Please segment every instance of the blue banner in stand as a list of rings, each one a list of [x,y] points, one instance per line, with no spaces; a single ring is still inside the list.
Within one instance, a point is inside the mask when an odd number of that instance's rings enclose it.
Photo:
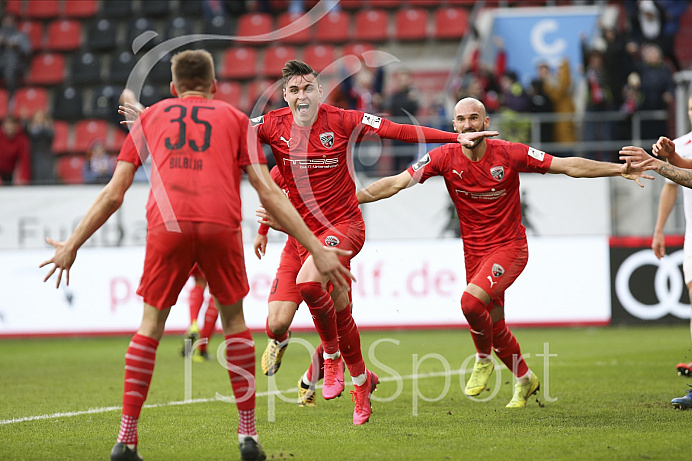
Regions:
[[[507,56],[507,70],[515,71],[524,85],[528,85],[535,76],[538,63],[547,62],[554,70],[565,57],[570,61],[574,83],[574,77],[582,64],[581,37],[585,36],[589,42],[597,34],[598,24],[601,9],[597,7],[573,7],[569,8],[532,8],[504,10],[496,10],[489,42],[493,43],[492,37],[500,37],[504,44]],[[484,53],[484,59],[493,62],[496,50],[491,46],[491,57]]]

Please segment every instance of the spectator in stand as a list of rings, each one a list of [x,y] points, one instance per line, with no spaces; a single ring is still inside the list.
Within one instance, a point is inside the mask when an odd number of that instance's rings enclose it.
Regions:
[[[553,104],[555,113],[573,115],[575,112],[575,107],[572,88],[570,64],[568,59],[564,58],[560,64],[555,75],[551,74],[544,79],[544,91],[550,98]],[[573,144],[577,142],[575,126],[573,120],[567,119],[556,121],[554,127],[554,139],[556,142]]]
[[[247,11],[246,0],[203,0],[203,17],[208,20],[209,20],[217,16],[239,16]]]
[[[546,89],[548,80],[552,78],[549,66],[545,61],[538,64],[537,73],[537,77],[532,80],[529,92],[531,98],[532,112],[536,113],[545,114],[553,113],[555,110],[552,99]],[[554,138],[553,133],[553,122],[542,122],[540,125],[540,141],[544,143],[547,142],[553,142]]]
[[[646,44],[656,44],[661,47],[664,58],[669,60],[675,71],[682,70],[674,52],[674,39],[680,17],[675,14],[681,14],[684,10],[680,11],[680,5],[674,6],[669,11],[670,3],[678,3],[684,5],[688,3],[680,1],[664,3],[660,1],[646,0],[639,0],[635,2],[629,1],[628,5],[631,30],[631,39],[640,47]]]
[[[582,140],[586,142],[605,142],[613,140],[613,131],[614,121],[590,115],[596,113],[609,112],[616,109],[613,96],[613,92],[610,86],[604,59],[605,44],[603,39],[597,40],[592,48],[583,35],[581,44],[584,63],[584,76],[586,83],[586,95],[585,114],[582,133]],[[612,160],[610,150],[593,148],[587,156],[595,160],[608,161]]]
[[[83,174],[85,184],[107,184],[113,176],[116,160],[115,158],[107,153],[103,141],[99,139],[92,142],[86,153],[86,160]]]
[[[400,69],[394,75],[395,86],[393,92],[384,100],[383,109],[392,116],[394,121],[398,123],[410,123],[410,116],[416,116],[419,109],[419,93],[413,82],[413,77],[409,69]],[[391,142],[394,150],[393,165],[394,171],[400,171],[406,168],[416,158],[417,146],[395,140]]]
[[[642,100],[639,110],[644,111],[667,110],[674,100],[675,85],[670,68],[665,64],[661,50],[656,44],[646,44],[641,49],[641,60],[636,66],[641,79],[641,90]],[[642,139],[655,140],[660,136],[667,136],[667,119],[662,120],[643,120],[641,131]]]
[[[54,136],[53,119],[42,110],[37,110],[27,124],[27,132],[30,142],[31,161],[32,171],[31,175],[33,184],[52,184],[55,180],[55,157],[52,151],[52,144]]]
[[[494,66],[485,65],[480,58],[481,51],[478,47],[472,51],[470,60],[467,66],[460,71],[460,76],[452,80],[449,86],[454,100],[459,100],[467,97],[471,97],[483,101],[489,114],[499,110],[500,103],[499,98],[500,90],[499,81],[501,76],[505,73],[506,67],[506,54],[503,42],[501,38],[497,37],[493,39],[496,50],[496,54]]]
[[[522,114],[531,112],[531,97],[525,90],[515,71],[507,71],[500,77],[501,99],[501,112],[502,116],[499,130],[506,139],[511,142],[516,142],[529,143],[531,140],[531,120]]]
[[[31,179],[31,167],[30,142],[21,125],[13,116],[9,115],[3,120],[0,132],[0,178],[4,185],[21,185],[28,184]]]
[[[3,70],[3,76],[10,96],[12,96],[17,87],[20,86],[23,75],[28,66],[31,53],[31,44],[27,35],[17,29],[15,16],[7,15],[2,20],[2,26],[0,26],[0,66]]]

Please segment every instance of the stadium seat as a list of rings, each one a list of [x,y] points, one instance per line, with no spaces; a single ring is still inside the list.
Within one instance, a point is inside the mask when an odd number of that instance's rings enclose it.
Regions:
[[[0,88],[0,119],[4,119],[7,116],[9,107],[8,105],[9,101],[8,91],[4,88]]]
[[[249,45],[266,45],[267,41],[244,41],[242,37],[251,37],[259,35],[270,34],[273,30],[273,17],[267,13],[247,13],[240,16],[238,20],[237,34],[239,38],[239,41]]]
[[[281,77],[283,68],[288,60],[295,59],[297,58],[297,52],[294,47],[290,46],[275,45],[269,47],[264,50],[264,55],[262,63],[262,75],[266,78],[277,78]]]
[[[234,32],[233,23],[230,17],[223,15],[216,15],[210,19],[204,18],[203,21],[203,34],[218,35],[224,37],[232,36]],[[233,44],[232,40],[222,38],[217,40],[206,40],[202,43],[204,48],[227,48]]]
[[[434,37],[439,40],[458,39],[462,38],[468,32],[468,11],[463,8],[447,7],[449,8],[440,8],[435,11],[434,16]]]
[[[344,56],[352,54],[361,57],[364,52],[374,50],[374,45],[367,43],[349,43],[343,47],[342,52],[342,56]]]
[[[78,49],[81,45],[82,39],[82,29],[81,24],[78,20],[58,19],[49,23],[45,48],[52,51],[70,51]]]
[[[425,40],[428,35],[427,31],[428,25],[428,16],[426,10],[419,8],[409,8],[397,11],[395,15],[395,33],[394,38],[399,41],[412,41]]]
[[[96,21],[92,22],[88,29],[86,46],[89,50],[97,52],[111,51],[116,48],[117,31],[116,22],[106,18],[103,18]]]
[[[170,4],[168,0],[147,0],[141,2],[140,6],[141,12],[140,10],[141,16],[148,17],[162,17],[168,15],[170,12]]]
[[[312,68],[321,73],[337,60],[336,53],[334,46],[327,44],[319,44],[315,45],[309,45],[304,48],[303,57],[303,61],[309,64]],[[334,73],[338,70],[332,67],[331,72],[326,73]]]
[[[182,15],[189,18],[199,17],[203,15],[203,1],[180,1],[178,8],[178,14]]]
[[[166,22],[165,33],[165,40],[186,35],[189,35],[193,33],[193,24],[191,19],[181,16],[170,17]]]
[[[98,8],[98,0],[64,0],[62,11],[62,14],[67,17],[74,18],[90,18],[97,14]]]
[[[71,151],[71,125],[65,121],[56,120],[53,124],[54,135],[51,148],[54,155],[58,155],[65,154]]]
[[[369,8],[374,9],[395,9],[400,7],[403,2],[399,1],[385,0],[369,0],[368,4]]]
[[[93,118],[101,118],[111,120],[118,118],[117,112],[119,103],[119,99],[123,89],[123,87],[111,85],[107,85],[96,88],[93,92],[88,115]]]
[[[59,157],[57,160],[56,170],[58,179],[64,184],[68,184],[72,185],[79,184],[83,184],[84,180],[83,173],[86,160],[84,155],[65,155]]]
[[[27,1],[25,7],[24,15],[31,19],[49,19],[59,17],[59,0],[42,0],[40,1]]]
[[[83,98],[80,90],[72,86],[64,87],[61,91],[56,91],[55,97],[53,101],[53,105],[52,114],[54,119],[72,121],[78,120],[84,117],[83,106]]]
[[[129,77],[136,63],[134,56],[130,51],[121,51],[115,55],[111,55],[111,62],[109,76],[109,81],[115,83],[124,84]]]
[[[152,20],[140,17],[131,19],[128,23],[127,30],[127,40],[125,44],[126,47],[131,50],[135,39],[145,32],[150,31],[157,31],[155,24]],[[140,49],[146,52],[161,42],[161,38],[160,35],[149,39]]]
[[[74,126],[74,151],[80,153],[85,153],[90,145],[94,140],[101,139],[105,143],[108,137],[110,126],[107,121],[98,119],[87,119],[76,122]]]
[[[379,9],[365,9],[357,12],[355,18],[355,32],[354,37],[358,40],[377,42],[385,41],[388,39],[389,21],[389,16],[387,12]]]
[[[168,53],[157,61],[149,73],[147,77],[147,81],[153,83],[164,84],[168,84],[171,80],[171,55],[172,54]]]
[[[277,21],[277,30],[282,29],[287,26],[292,25],[301,29],[300,31],[281,38],[282,43],[291,44],[304,44],[310,41],[312,37],[311,23],[310,18],[306,15],[298,13],[294,13],[284,12],[279,15]]]
[[[24,5],[22,0],[7,0],[5,6],[5,13],[14,15],[19,17],[23,16],[24,11]]]
[[[271,11],[276,12],[285,12],[288,8],[289,4],[289,0],[269,0],[269,4]]]
[[[250,116],[254,115],[255,116],[263,114],[274,108],[273,105],[282,99],[280,85],[275,91],[269,91],[275,82],[270,80],[260,79],[258,80],[254,80],[247,85],[247,100],[245,110]]]
[[[318,42],[341,43],[348,41],[351,37],[350,32],[350,15],[342,11],[333,11],[318,21],[316,25],[315,38]]]
[[[235,82],[218,82],[216,92],[214,95],[214,99],[218,99],[226,102],[241,110],[243,105],[242,100],[243,92],[241,83]]]
[[[342,0],[338,3],[342,9],[349,10],[353,11],[362,9],[366,7],[367,0]]]
[[[105,146],[106,150],[110,153],[118,153],[122,146],[127,135],[127,131],[124,130],[119,127],[114,127],[108,137]]]
[[[222,79],[246,79],[255,77],[257,73],[257,53],[254,48],[246,47],[236,47],[225,50],[223,57],[223,64],[219,74]]]
[[[26,81],[30,85],[55,85],[64,82],[65,66],[65,59],[63,54],[59,53],[40,53],[32,58],[28,75]]]
[[[70,75],[72,83],[78,85],[89,85],[98,84],[101,79],[101,66],[100,55],[89,52],[85,52],[80,55],[74,56],[72,62]]]
[[[44,26],[41,21],[20,21],[18,24],[18,29],[27,35],[31,44],[32,52],[36,53],[43,49],[43,42]]]
[[[44,88],[38,87],[24,87],[18,89],[14,95],[14,104],[13,115],[20,118],[29,117],[39,110],[48,111],[49,107],[48,93]]]
[[[132,0],[119,0],[117,1],[105,1],[101,2],[100,11],[101,15],[106,18],[128,18],[133,17]]]
[[[168,91],[164,94],[160,87],[149,84],[145,84],[142,88],[139,100],[146,108],[160,101],[170,94]],[[168,90],[169,86],[166,87]]]

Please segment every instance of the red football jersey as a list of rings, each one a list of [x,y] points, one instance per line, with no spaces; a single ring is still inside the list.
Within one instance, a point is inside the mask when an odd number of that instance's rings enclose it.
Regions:
[[[242,168],[252,163],[267,163],[261,148],[257,141],[249,153],[247,137],[250,122],[246,115],[225,102],[200,98],[172,98],[156,103],[143,112],[128,135],[117,159],[139,165],[151,154],[151,189],[147,205],[147,220],[150,228],[165,222],[185,221],[218,223],[236,228],[240,226],[241,218],[240,181]],[[140,158],[137,147],[142,154]]]
[[[487,249],[510,242],[526,240],[525,228],[522,223],[518,172],[536,172],[544,174],[549,169],[553,156],[526,145],[495,139],[486,139],[487,150],[483,158],[476,162],[470,160],[463,154],[461,144],[448,144],[432,150],[417,163],[409,167],[407,171],[420,183],[433,176],[442,176],[459,216],[460,230],[465,252],[472,254],[482,253]]]
[[[363,136],[373,134],[383,138],[396,139],[412,142],[450,142],[456,140],[457,134],[417,126],[396,124],[380,117],[355,110],[345,110],[321,103],[315,123],[309,127],[300,127],[294,124],[290,108],[277,109],[265,115],[251,119],[260,141],[270,146],[278,167],[286,182],[289,198],[313,233],[319,233],[337,224],[353,220],[362,220],[362,215],[358,206],[355,183],[352,174],[351,145]]]

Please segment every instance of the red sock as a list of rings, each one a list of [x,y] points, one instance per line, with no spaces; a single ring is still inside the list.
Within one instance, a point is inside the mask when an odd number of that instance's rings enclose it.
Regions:
[[[156,352],[158,341],[146,336],[135,334],[130,343],[125,358],[125,372],[122,415],[120,432],[117,441],[132,444],[137,444],[137,423],[142,407],[147,396],[153,374]]]
[[[255,392],[256,388],[255,373],[255,346],[249,329],[236,334],[225,336],[226,355],[228,372],[239,412],[239,420],[238,433],[246,435],[257,435],[255,424]]]
[[[190,325],[197,320],[203,303],[204,297],[205,288],[196,284],[191,290],[189,296]]]
[[[339,339],[339,346],[341,354],[352,377],[361,376],[365,371],[365,365],[362,357],[359,332],[351,314],[351,309],[348,307],[336,313],[337,324]]]
[[[464,292],[461,299],[462,310],[469,325],[472,337],[478,354],[482,356],[488,356],[492,353],[493,337],[493,326],[491,317],[484,303],[474,296],[467,292]]]
[[[333,302],[328,292],[324,290],[319,282],[303,282],[296,285],[309,308],[317,331],[320,337],[324,349],[327,354],[333,354],[339,351],[339,341],[337,329],[336,315]]]
[[[316,383],[324,377],[324,368],[323,370],[324,361],[323,354],[324,350],[321,343],[316,349],[312,356],[310,365],[306,373],[306,376],[309,382],[313,382]],[[317,379],[313,380],[313,373],[316,368],[318,370]]]
[[[517,377],[523,377],[528,371],[528,367],[521,353],[520,347],[514,335],[505,324],[505,319],[502,319],[493,325],[493,346],[496,354],[509,370]]]
[[[204,324],[200,332],[200,339],[207,339],[207,343],[203,344],[199,347],[200,351],[205,352],[209,341],[214,332],[215,326],[218,316],[218,311],[215,305],[214,298],[212,297],[209,302],[205,314],[204,320]]]
[[[288,339],[289,335],[288,328],[283,334],[279,335],[275,334],[270,328],[269,325],[269,318],[267,318],[266,323],[265,330],[268,337],[273,340],[278,342],[282,342]]]

